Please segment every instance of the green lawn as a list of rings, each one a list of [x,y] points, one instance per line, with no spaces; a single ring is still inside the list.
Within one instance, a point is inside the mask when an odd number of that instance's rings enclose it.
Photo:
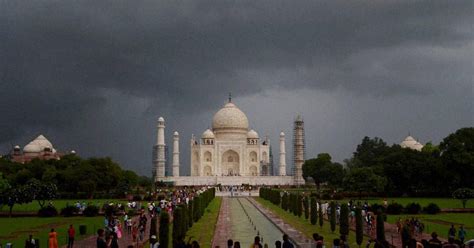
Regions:
[[[101,206],[105,203],[111,202],[115,203],[119,203],[126,204],[127,202],[126,200],[118,199],[63,199],[60,199],[56,200],[51,201],[58,211],[58,212],[69,204],[70,205],[75,205],[75,204],[78,200],[80,203],[84,202],[88,204],[92,204]],[[39,210],[39,205],[37,201],[34,201],[27,204],[23,204],[19,205],[19,204],[13,206],[13,211],[20,212],[35,212]],[[0,212],[8,212],[10,207],[6,206],[2,206],[2,208],[0,208]]]
[[[454,224],[456,229],[458,230],[460,224],[464,224],[467,234],[466,240],[473,239],[474,237],[474,214],[468,213],[445,213],[447,214],[427,215],[389,215],[387,219],[388,223],[396,223],[399,217],[403,220],[413,217],[420,219],[424,223],[425,227],[425,232],[428,233],[435,231],[437,232],[439,236],[447,239],[449,229],[451,224]]]
[[[187,242],[188,239],[191,238],[191,240],[197,240],[201,247],[211,247],[216,225],[221,204],[222,198],[220,197],[215,197],[210,203],[206,209],[204,214],[198,222],[194,223],[192,227],[187,231],[185,241]]]
[[[331,232],[330,227],[330,223],[325,220],[322,229],[317,222],[317,225],[312,225],[309,221],[304,218],[304,215],[301,217],[296,216],[289,212],[285,211],[280,207],[275,205],[270,202],[259,197],[257,197],[254,199],[265,207],[270,210],[276,214],[286,222],[304,234],[309,238],[312,239],[312,234],[317,233],[323,236],[325,243],[326,247],[332,247],[332,243],[333,239],[340,237],[338,225],[334,233]],[[349,247],[359,247],[356,243],[355,232],[350,231],[349,238]],[[367,237],[364,237],[364,241],[361,243],[364,244],[367,242]]]
[[[402,197],[397,198],[387,198],[388,203],[396,202],[404,206],[410,203],[414,202],[419,204],[423,207],[427,206],[428,204],[433,203],[437,204],[441,208],[462,208],[462,201],[450,198],[422,198]],[[375,203],[379,204],[383,204],[384,198],[380,198],[376,199],[372,198],[367,200],[369,204]],[[474,200],[472,200],[467,203],[466,208],[474,208]],[[362,203],[366,200],[361,200]],[[353,199],[357,202],[359,200]]]
[[[76,231],[76,241],[95,233],[97,229],[103,227],[103,217],[69,217],[71,218],[61,217],[44,218],[36,217],[17,217],[15,218],[0,218],[0,244],[4,245],[8,242],[12,242],[15,247],[23,247],[26,239],[27,239],[29,234],[31,234],[40,241],[40,247],[47,247],[47,238],[51,228],[55,228],[58,233],[58,241],[60,246],[66,244],[67,230],[70,224],[73,224]],[[79,225],[87,225],[87,234],[81,237],[79,234]]]

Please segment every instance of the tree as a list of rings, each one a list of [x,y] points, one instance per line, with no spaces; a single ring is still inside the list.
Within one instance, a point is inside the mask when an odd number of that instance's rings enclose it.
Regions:
[[[341,235],[343,235],[347,236],[349,233],[349,209],[347,204],[345,203],[341,205],[340,215],[340,219],[339,221],[340,227],[339,231]]]
[[[14,205],[19,204],[29,203],[33,200],[32,199],[31,195],[28,189],[24,186],[19,186],[14,188],[10,188],[3,193],[1,197],[2,198],[2,202],[7,203],[5,204],[9,206],[9,215],[11,218],[12,210],[14,206]]]
[[[356,150],[353,155],[353,162],[355,166],[360,167],[374,167],[376,168],[381,166],[381,162],[384,156],[388,153],[390,148],[387,145],[381,138],[376,137],[372,139],[367,136],[363,138],[362,143],[357,146]]]
[[[298,217],[301,217],[302,215],[302,206],[303,200],[301,194],[297,194],[296,199],[296,212]]]
[[[342,182],[343,174],[343,169],[341,164],[331,162],[331,156],[326,153],[318,154],[317,158],[310,159],[305,161],[303,165],[303,176],[306,178],[311,177],[314,181],[319,192],[321,184],[327,183],[333,186],[340,184]]]
[[[319,207],[318,209],[319,221],[319,225],[321,229],[323,226],[324,219],[323,220],[323,216],[324,218],[323,213],[321,205],[321,202],[318,203]]]
[[[474,188],[474,171],[474,126],[469,128],[462,128],[446,137],[440,144],[441,159],[446,166],[454,175],[452,184],[456,188]]]
[[[281,208],[286,211],[288,211],[288,193],[284,192],[282,198]]]
[[[31,179],[25,186],[25,190],[27,190],[31,196],[32,200],[36,200],[41,208],[43,208],[46,202],[55,199],[57,196],[57,188],[55,184],[49,183],[44,183],[39,181],[35,179]]]
[[[160,247],[167,248],[168,248],[169,240],[169,224],[170,218],[169,220],[169,215],[166,211],[162,211],[160,215],[159,235],[159,237]]]
[[[373,172],[372,168],[365,167],[359,168],[351,168],[349,172],[344,179],[345,187],[349,190],[356,190],[361,198],[362,192],[378,192],[383,191],[384,187],[386,183],[386,179],[383,177],[377,175]]]
[[[453,194],[452,194],[454,199],[458,199],[461,200],[464,209],[465,208],[466,208],[467,201],[474,198],[474,190],[473,190],[469,188],[460,188],[453,192]]]
[[[10,184],[9,184],[8,180],[3,177],[3,173],[1,171],[0,174],[0,194],[1,194],[5,191],[10,188]]]
[[[331,201],[330,206],[331,211],[330,214],[330,226],[331,232],[334,232],[336,228],[336,205],[334,201]]]
[[[355,212],[356,230],[356,242],[359,246],[360,247],[363,241],[363,222],[362,218],[361,209],[360,207],[356,207]]]
[[[173,212],[173,227],[172,234],[173,244],[175,244],[181,238],[182,238],[183,233],[182,232],[182,208],[178,206],[175,209]]]
[[[385,236],[384,221],[383,215],[384,214],[380,213],[377,215],[376,222],[376,237],[378,241],[383,241],[385,240]]]
[[[311,206],[310,209],[310,221],[312,225],[316,225],[317,221],[318,214],[317,209],[317,203],[316,198],[312,197],[310,201]]]

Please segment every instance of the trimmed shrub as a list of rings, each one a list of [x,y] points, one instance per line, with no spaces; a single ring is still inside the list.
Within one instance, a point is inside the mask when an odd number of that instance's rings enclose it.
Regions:
[[[378,215],[380,213],[384,213],[385,211],[385,207],[382,205],[381,205],[374,203],[375,204],[371,204],[370,208],[370,212],[371,211],[376,214]]]
[[[339,223],[340,227],[339,231],[341,235],[343,235],[347,236],[349,233],[349,209],[347,204],[345,203],[341,205],[340,216]]]
[[[83,214],[84,216],[89,217],[94,217],[98,215],[99,213],[99,208],[97,206],[93,205],[89,205],[84,209]]]
[[[78,209],[74,206],[67,206],[63,208],[62,208],[60,212],[60,215],[65,217],[69,217],[73,216],[73,215],[78,213]]]
[[[115,205],[111,205],[108,204],[104,205],[104,206],[103,210],[106,216],[114,216],[118,214],[119,210],[117,206]]]
[[[423,212],[427,213],[428,214],[436,214],[440,212],[441,211],[440,207],[436,204],[434,203],[430,203],[429,205],[423,208]]]
[[[286,211],[288,211],[288,194],[285,192],[282,197],[282,199],[281,208]]]
[[[318,205],[320,206],[318,210],[319,220],[319,226],[322,228],[324,220],[323,211],[322,212],[321,202],[319,202]]]
[[[193,200],[190,200],[188,204],[188,222],[189,228],[191,228],[194,222],[193,217]]]
[[[383,214],[378,214],[376,220],[376,237],[378,241],[382,241],[385,240],[385,234],[384,223],[384,219]]]
[[[310,221],[312,225],[316,225],[317,221],[318,214],[317,209],[317,203],[316,198],[312,197],[310,202],[311,206],[310,211]]]
[[[409,214],[419,214],[421,212],[421,208],[420,204],[416,203],[411,203],[407,205],[405,209],[405,212]]]
[[[160,215],[159,235],[160,248],[168,248],[169,240],[169,215],[166,211],[162,211]]]
[[[330,226],[331,232],[334,232],[336,228],[336,205],[334,201],[331,201],[330,206],[331,210],[330,215]]]
[[[304,215],[306,220],[307,219],[309,218],[309,198],[305,196],[303,199]]]
[[[297,216],[300,217],[302,216],[303,209],[302,202],[303,204],[303,199],[301,195],[302,194],[298,194],[296,198],[296,204],[297,204],[296,206]]]
[[[182,224],[182,208],[179,206],[173,210],[173,227],[172,234],[173,244],[177,243],[182,236],[182,229],[183,231]]]
[[[362,218],[361,209],[360,207],[357,207],[355,210],[356,231],[356,242],[359,246],[362,244],[363,240],[363,222]]]
[[[401,214],[404,210],[404,208],[401,204],[393,202],[387,206],[386,213],[389,214],[393,215],[397,215]]]
[[[38,216],[41,217],[53,217],[58,215],[58,213],[57,209],[53,206],[48,206],[41,208],[38,212]]]

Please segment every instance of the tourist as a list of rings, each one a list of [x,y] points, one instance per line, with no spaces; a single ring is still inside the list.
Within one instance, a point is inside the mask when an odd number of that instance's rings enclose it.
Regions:
[[[255,242],[251,244],[250,248],[263,248],[261,244],[260,243],[260,238],[259,236],[255,236],[254,241]]]
[[[68,232],[68,243],[67,247],[70,248],[72,248],[74,243],[75,234],[75,230],[73,226],[74,225],[70,225],[70,226],[67,232]]]
[[[193,241],[191,244],[191,248],[200,248],[200,246],[198,242],[197,241]]]
[[[463,226],[464,225],[460,225],[460,228],[458,232],[458,237],[462,244],[463,242],[464,244],[464,240],[465,238],[467,233],[466,232]]]
[[[453,238],[453,240],[456,236],[456,230],[454,226],[455,225],[451,225],[451,227],[448,232],[448,238]]]
[[[129,234],[129,236],[132,232],[132,218],[128,218],[126,223],[127,229],[127,234]]]
[[[316,242],[316,247],[319,248],[323,248],[324,246],[324,237],[320,235],[318,235]]]
[[[293,244],[289,241],[289,238],[287,234],[284,234],[283,237],[283,241],[282,248],[294,248]]]
[[[337,239],[337,238],[333,240],[333,248],[340,248],[340,239]]]
[[[313,233],[312,236],[314,241],[317,242],[318,238],[319,238],[319,234],[317,233]]]
[[[98,236],[96,240],[96,244],[97,248],[107,248],[107,244],[105,238],[104,239],[105,235],[105,231],[103,229],[99,229],[97,232]]]
[[[236,241],[234,244],[234,248],[241,248],[241,246],[239,241]]]
[[[50,233],[48,235],[49,238],[48,239],[49,248],[58,248],[57,233],[54,228],[52,228]]]
[[[430,246],[428,247],[433,248],[438,248],[442,247],[442,243],[438,238],[438,236],[436,232],[432,232],[431,237],[432,237],[428,242]]]
[[[230,240],[227,240],[227,246],[228,248],[232,248],[234,244],[233,240],[232,239],[228,239]]]
[[[25,248],[36,248],[38,247],[37,244],[36,240],[32,238],[34,237],[30,234],[28,239],[26,240],[25,244]]]
[[[160,244],[159,243],[157,240],[157,239],[156,235],[152,235],[150,238],[150,248],[158,248]]]
[[[282,248],[282,244],[281,241],[277,240],[275,243],[275,248]]]

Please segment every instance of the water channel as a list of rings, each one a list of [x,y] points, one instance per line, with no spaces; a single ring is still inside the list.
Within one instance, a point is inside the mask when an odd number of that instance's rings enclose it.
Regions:
[[[254,237],[258,235],[263,240],[261,245],[267,243],[269,247],[273,247],[276,240],[282,241],[282,237],[283,233],[268,219],[257,209],[252,204],[247,198],[241,197],[236,197],[228,199],[231,201],[229,205],[232,224],[232,240],[241,242],[241,247],[248,247],[253,243]]]

